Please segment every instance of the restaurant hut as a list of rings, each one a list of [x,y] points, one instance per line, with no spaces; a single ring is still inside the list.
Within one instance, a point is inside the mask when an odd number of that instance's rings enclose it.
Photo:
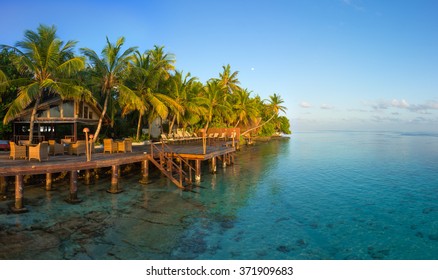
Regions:
[[[56,96],[44,99],[37,109],[37,113],[35,117],[34,128],[33,142],[39,142],[54,139],[59,141],[63,139],[69,139],[73,142],[86,138],[82,131],[84,127],[88,127],[91,132],[95,131],[102,111],[98,105],[83,101],[62,99]],[[33,103],[29,107],[24,110],[12,120],[13,126],[13,133],[14,141],[29,140],[29,130],[31,113],[33,108]],[[105,117],[104,122],[109,122],[109,118]]]

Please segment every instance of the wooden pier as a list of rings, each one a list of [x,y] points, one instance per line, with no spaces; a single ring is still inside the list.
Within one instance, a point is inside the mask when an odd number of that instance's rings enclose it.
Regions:
[[[52,173],[68,172],[70,176],[70,193],[66,201],[70,203],[77,203],[81,202],[77,194],[78,189],[77,184],[79,171],[85,171],[84,181],[90,181],[90,171],[101,168],[111,167],[111,185],[107,191],[113,194],[122,192],[118,185],[120,165],[136,163],[142,163],[140,183],[149,183],[149,167],[151,162],[179,188],[185,188],[193,183],[193,176],[198,183],[201,178],[201,167],[202,161],[210,160],[212,173],[216,172],[216,166],[219,159],[224,166],[234,163],[234,153],[236,149],[230,145],[221,145],[207,146],[204,154],[203,146],[198,143],[191,143],[176,145],[167,145],[163,143],[155,143],[144,146],[134,146],[132,152],[107,154],[100,152],[93,153],[89,162],[85,155],[64,155],[52,156],[46,161],[39,162],[34,160],[9,159],[9,154],[0,154],[0,192],[5,191],[6,177],[15,177],[15,202],[11,209],[15,214],[28,211],[23,204],[24,189],[23,177],[29,175],[46,174],[46,191],[51,189]]]

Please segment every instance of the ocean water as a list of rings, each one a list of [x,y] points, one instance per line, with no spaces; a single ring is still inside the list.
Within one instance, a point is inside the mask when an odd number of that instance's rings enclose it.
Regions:
[[[84,201],[77,205],[66,204],[63,199],[67,197],[68,187],[60,183],[54,191],[46,192],[42,186],[25,188],[25,203],[30,212],[18,215],[10,214],[7,209],[9,201],[0,202],[0,259],[292,259],[307,260],[382,259],[409,260],[438,259],[438,134],[408,134],[392,132],[326,132],[295,133],[289,140],[272,141],[248,147],[237,153],[235,165],[224,168],[218,166],[217,174],[209,174],[205,165],[201,183],[191,191],[181,191],[156,173],[150,185],[137,184],[140,174],[134,173],[122,176],[121,183],[124,192],[116,195],[108,194],[109,178],[105,178],[92,185],[80,185],[78,195]]]

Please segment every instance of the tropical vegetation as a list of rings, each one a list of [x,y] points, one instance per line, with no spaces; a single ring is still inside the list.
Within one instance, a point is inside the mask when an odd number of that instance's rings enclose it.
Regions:
[[[99,122],[94,132],[96,138],[108,136],[132,136],[137,139],[143,138],[142,128],[148,126],[157,118],[161,120],[164,132],[170,132],[177,128],[193,131],[203,128],[216,127],[240,127],[243,135],[272,135],[276,133],[291,134],[289,120],[280,114],[285,112],[284,102],[280,95],[274,93],[267,99],[263,99],[249,90],[241,87],[237,71],[232,71],[231,65],[224,65],[217,78],[212,78],[203,83],[196,77],[175,68],[176,56],[165,51],[164,46],[155,46],[151,49],[140,52],[137,47],[125,47],[125,37],[120,37],[113,44],[108,37],[100,53],[88,48],[81,48],[79,54],[75,52],[76,41],[64,42],[57,37],[57,31],[55,26],[40,25],[36,31],[27,30],[24,34],[24,40],[17,42],[14,46],[0,45],[0,116],[3,120],[0,130],[0,137],[4,138],[11,135],[10,121],[23,110],[31,105],[32,111],[29,135],[34,135],[32,130],[38,105],[45,96],[55,95],[65,99],[85,100],[99,104],[102,110]],[[105,115],[111,120],[108,125],[103,122]]]

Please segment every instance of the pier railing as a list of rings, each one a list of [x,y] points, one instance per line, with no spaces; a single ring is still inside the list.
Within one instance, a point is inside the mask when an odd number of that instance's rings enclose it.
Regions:
[[[177,153],[172,150],[169,146],[162,142],[160,143],[151,143],[151,158],[153,159],[153,163],[170,179],[180,188],[184,188],[184,180],[190,184],[193,182],[193,172],[197,171],[192,167],[188,161],[183,158]],[[159,163],[154,160],[156,154],[160,160]],[[173,175],[175,171],[178,176],[176,179]],[[184,167],[187,167],[187,171],[188,172],[184,171]],[[173,160],[175,159],[179,162],[177,163]],[[166,168],[163,166],[166,162]],[[157,162],[159,166],[156,164]]]

